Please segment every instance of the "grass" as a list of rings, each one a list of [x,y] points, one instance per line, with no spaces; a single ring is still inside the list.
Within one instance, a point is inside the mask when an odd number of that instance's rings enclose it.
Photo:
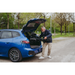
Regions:
[[[66,33],[66,36],[65,33],[62,33],[62,36],[61,33],[56,33],[55,37],[54,35],[52,35],[52,38],[58,38],[58,37],[75,37],[75,35],[73,35],[73,33]],[[35,32],[36,34],[41,34],[41,32]],[[53,34],[55,34],[53,33]]]
[[[53,34],[52,38],[64,37],[75,37],[75,35],[72,34],[74,33],[66,33],[66,36],[65,33],[62,33],[62,36],[61,33],[56,33],[55,37]]]

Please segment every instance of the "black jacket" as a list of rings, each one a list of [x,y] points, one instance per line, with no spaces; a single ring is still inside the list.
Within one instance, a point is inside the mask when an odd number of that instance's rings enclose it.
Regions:
[[[46,37],[48,38],[44,41],[42,42],[46,43],[44,42],[51,43],[52,43],[52,35],[50,31],[49,30],[45,30],[45,32],[41,32],[40,38],[43,37],[43,38]]]

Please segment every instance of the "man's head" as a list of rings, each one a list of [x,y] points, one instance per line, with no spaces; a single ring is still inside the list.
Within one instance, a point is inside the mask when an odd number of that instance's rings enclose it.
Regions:
[[[46,28],[43,26],[42,28],[41,26],[41,31],[44,32],[45,32]]]

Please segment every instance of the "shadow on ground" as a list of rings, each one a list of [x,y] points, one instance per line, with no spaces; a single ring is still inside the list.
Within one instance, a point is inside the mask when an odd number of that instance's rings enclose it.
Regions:
[[[9,58],[5,57],[0,57],[0,62],[10,62],[11,60]]]
[[[21,62],[36,62],[41,61],[37,58],[40,58],[38,56],[34,56],[34,57],[23,58]],[[0,62],[13,62],[8,58],[4,57],[0,57]],[[19,63],[19,62],[18,61],[18,63]]]
[[[34,57],[23,58],[22,61],[23,62],[38,62],[39,61],[38,57],[39,58],[38,56],[34,56]]]

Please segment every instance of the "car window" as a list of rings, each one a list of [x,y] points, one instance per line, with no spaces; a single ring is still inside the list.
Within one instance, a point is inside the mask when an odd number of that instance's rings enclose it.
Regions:
[[[13,31],[13,33],[12,31],[13,37],[17,37],[21,35],[17,32]]]
[[[5,31],[7,32],[3,31],[1,37],[1,39],[10,38],[12,38],[12,36],[11,32]]]

